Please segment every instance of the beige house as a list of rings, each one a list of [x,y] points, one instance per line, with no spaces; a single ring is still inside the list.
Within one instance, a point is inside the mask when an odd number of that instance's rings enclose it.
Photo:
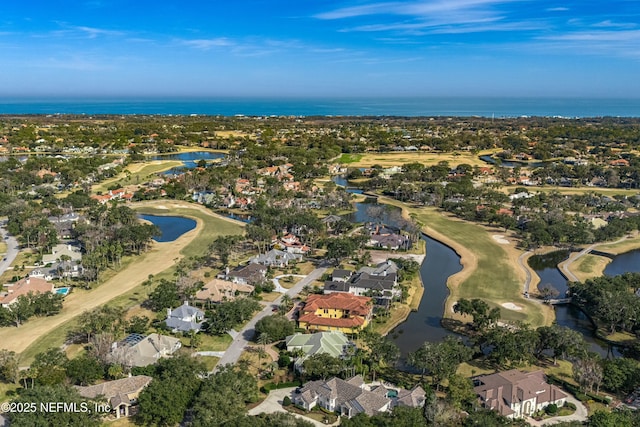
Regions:
[[[523,372],[515,369],[490,375],[481,376],[474,378],[474,391],[478,394],[481,405],[485,408],[497,411],[503,416],[514,419],[529,416],[551,404],[563,406],[568,396],[557,387],[547,383],[543,371]]]
[[[248,295],[255,290],[253,286],[246,284],[242,284],[220,279],[213,279],[204,285],[202,289],[196,293],[195,300],[201,303],[219,303],[226,299],[230,301],[236,298],[236,296],[241,294]]]
[[[152,381],[151,377],[143,375],[139,375],[103,383],[91,386],[74,386],[81,396],[90,399],[103,399],[108,401],[110,408],[117,418],[130,416],[130,408],[137,403],[137,399],[141,391]]]
[[[143,367],[155,363],[161,358],[170,356],[178,350],[181,346],[181,341],[177,338],[154,333],[147,336],[136,334],[131,334],[121,341],[113,344],[112,349],[112,358],[127,366],[134,366]]]

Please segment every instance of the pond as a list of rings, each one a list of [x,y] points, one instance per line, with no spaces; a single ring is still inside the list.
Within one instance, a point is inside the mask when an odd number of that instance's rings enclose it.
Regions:
[[[200,151],[192,151],[194,152],[171,153],[154,155],[149,158],[152,160],[178,160],[182,161],[184,166],[173,168],[162,173],[165,175],[181,174],[186,169],[191,169],[195,168],[200,160],[210,161],[224,158],[225,154],[220,152]]]
[[[178,216],[164,216],[140,214],[139,218],[150,222],[157,226],[162,233],[158,236],[154,236],[154,240],[158,242],[170,242],[175,240],[185,233],[195,228],[197,224],[195,220],[189,218]]]
[[[357,194],[361,194],[365,191],[361,189],[356,187],[349,187],[348,179],[343,175],[334,175],[336,176],[332,176],[331,180],[339,186],[344,187],[345,187],[347,192],[350,193]]]
[[[540,161],[534,162],[522,162],[514,160],[504,160],[500,159],[500,165],[503,167],[513,168],[518,167],[533,168],[545,166],[545,162]],[[480,160],[494,165],[498,163],[498,159],[495,158],[489,155],[483,155],[479,156]]]
[[[618,348],[610,345],[596,337],[593,323],[582,310],[572,305],[554,305],[556,321],[558,325],[567,327],[581,333],[589,346],[589,350],[597,353],[604,357],[612,356],[620,356],[620,352]],[[567,279],[562,275],[557,267],[558,264],[568,258],[570,252],[567,250],[561,250],[542,255],[535,255],[529,258],[529,264],[540,277],[540,281],[539,288],[548,284],[560,292],[560,297],[563,297],[568,288],[567,283]],[[628,265],[625,267],[632,267]]]
[[[622,274],[627,272],[636,273],[640,272],[640,250],[635,250],[615,256],[612,261],[612,262],[608,264],[603,273],[608,276],[613,276]]]

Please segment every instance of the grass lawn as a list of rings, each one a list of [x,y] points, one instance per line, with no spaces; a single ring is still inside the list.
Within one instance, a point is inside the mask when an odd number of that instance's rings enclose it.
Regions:
[[[278,292],[270,292],[268,293],[261,293],[260,296],[262,301],[268,302],[272,302],[279,298],[282,294]]]
[[[182,161],[172,160],[158,160],[141,163],[136,163],[130,164],[118,175],[101,182],[92,187],[92,193],[100,192],[105,193],[108,191],[108,187],[116,183],[122,187],[129,185],[135,185],[144,183],[155,177],[155,174],[168,170],[174,167],[179,167],[183,165]]]
[[[207,334],[200,333],[201,339],[201,344],[197,347],[197,351],[225,351],[234,339],[230,335],[226,334],[219,336],[215,336]]]
[[[628,238],[620,242],[612,244],[603,244],[596,247],[596,250],[602,251],[616,255],[640,248],[640,234],[636,233],[634,237]]]
[[[344,164],[349,164],[358,162],[362,159],[364,155],[362,154],[349,154],[345,153],[341,155],[341,156],[338,160],[339,163]]]
[[[427,234],[451,246],[462,258],[463,270],[450,278],[447,283],[451,293],[447,300],[444,317],[455,318],[452,308],[454,303],[462,298],[479,298],[484,300],[492,307],[499,306],[503,303],[512,302],[522,307],[520,311],[508,310],[501,307],[501,319],[509,321],[525,321],[535,328],[539,326],[550,324],[553,318],[553,310],[522,297],[523,284],[516,269],[518,266],[512,262],[506,250],[502,248],[482,226],[450,217],[434,208],[416,208],[381,196],[380,202],[392,204],[404,208],[406,213],[412,216],[422,224],[426,225],[423,229]]]
[[[570,264],[569,270],[578,278],[578,280],[583,282],[588,279],[602,276],[605,268],[612,261],[609,258],[591,254],[587,254]]]
[[[0,241],[0,254],[5,254],[7,251],[7,245],[4,241]]]
[[[451,167],[463,164],[467,164],[473,166],[491,166],[478,157],[486,154],[492,154],[493,150],[487,150],[480,153],[475,154],[468,152],[443,153],[421,152],[404,152],[382,153],[368,153],[362,154],[360,158],[348,163],[354,167],[370,167],[374,165],[379,165],[383,167],[400,166],[409,163],[417,162],[429,166],[436,165],[443,161],[448,162]]]
[[[621,189],[610,188],[580,187],[570,187],[548,186],[537,186],[533,187],[528,187],[529,191],[534,192],[538,192],[538,191],[547,193],[555,191],[562,194],[573,195],[578,195],[591,193],[595,194],[612,196],[619,195],[626,195],[631,196],[636,194],[636,191]],[[500,189],[507,194],[511,194],[514,193],[516,188],[521,186],[504,186]]]
[[[1,382],[0,383],[0,402],[5,402],[10,400],[14,398],[16,391],[22,386],[15,384],[8,384]]]

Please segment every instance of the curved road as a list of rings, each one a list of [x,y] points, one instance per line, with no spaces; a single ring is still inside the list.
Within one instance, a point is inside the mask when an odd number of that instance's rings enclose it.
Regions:
[[[3,221],[0,225],[0,238],[6,243],[7,247],[7,251],[3,258],[0,262],[0,275],[2,275],[11,265],[18,254],[19,250],[19,244],[16,238],[8,234],[7,230],[4,228],[6,225],[6,221]]]
[[[279,306],[283,296],[279,296],[276,300],[269,304],[260,312],[256,315],[245,325],[243,329],[239,331],[232,342],[218,362],[213,372],[215,372],[218,366],[222,366],[226,364],[235,364],[250,341],[254,338],[255,332],[255,325],[261,319],[273,314],[273,308]],[[314,270],[285,293],[287,295],[293,298],[307,285],[309,285],[314,281],[323,275],[327,268],[321,267]]]

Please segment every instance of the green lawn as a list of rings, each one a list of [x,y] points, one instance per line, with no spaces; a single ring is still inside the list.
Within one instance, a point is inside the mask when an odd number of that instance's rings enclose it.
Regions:
[[[182,161],[174,160],[160,160],[147,163],[148,164],[136,164],[128,165],[123,172],[116,177],[106,180],[94,186],[92,189],[93,193],[100,192],[104,193],[108,191],[108,187],[116,183],[121,187],[129,185],[141,184],[155,178],[156,174],[170,169],[174,167],[178,167],[183,165]]]
[[[501,316],[503,320],[514,321],[525,321],[535,327],[550,323],[549,314],[545,312],[546,308],[522,297],[522,284],[515,271],[516,266],[512,265],[504,249],[492,239],[491,235],[479,225],[449,217],[434,208],[415,208],[387,198],[381,198],[381,202],[393,204],[405,208],[409,214],[426,227],[425,231],[429,234],[429,228],[440,234],[443,239],[450,239],[453,244],[460,246],[468,252],[467,257],[475,259],[477,263],[475,270],[461,273],[459,277],[449,280],[450,295],[446,305],[445,317],[451,317],[451,303],[462,298],[479,298],[485,300],[490,306],[494,307],[506,302],[512,302],[524,307],[521,311],[509,310],[501,307]]]
[[[347,164],[359,162],[362,158],[364,154],[349,154],[345,153],[341,155],[341,156],[338,160],[339,163],[343,164]]]

